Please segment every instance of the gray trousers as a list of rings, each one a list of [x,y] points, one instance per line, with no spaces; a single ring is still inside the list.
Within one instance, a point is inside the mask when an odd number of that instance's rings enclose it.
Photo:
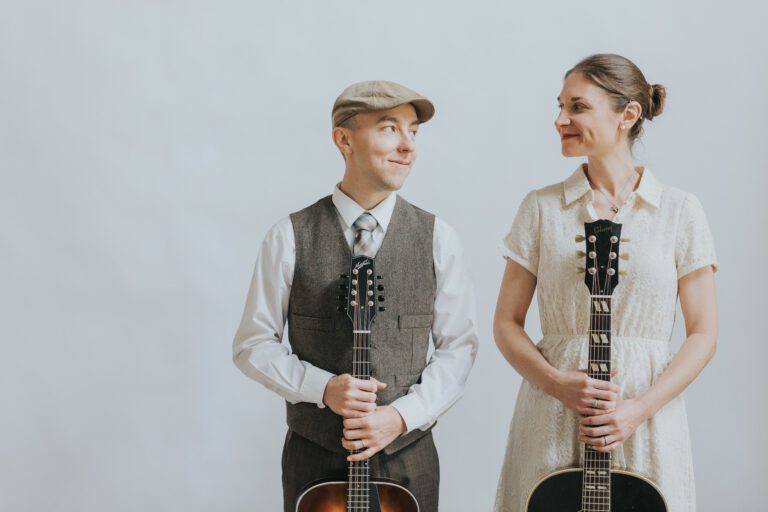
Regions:
[[[439,492],[439,461],[431,432],[391,455],[380,452],[373,456],[370,463],[372,480],[383,478],[394,480],[410,491],[417,499],[421,512],[437,512]],[[284,501],[284,512],[295,512],[297,501],[302,491],[308,484],[317,480],[330,478],[346,482],[348,474],[346,456],[331,452],[289,430],[284,445],[282,459],[282,474]]]

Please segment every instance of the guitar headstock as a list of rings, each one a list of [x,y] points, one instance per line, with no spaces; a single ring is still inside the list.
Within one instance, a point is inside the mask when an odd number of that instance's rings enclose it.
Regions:
[[[340,302],[339,311],[346,311],[348,317],[352,320],[354,328],[360,330],[368,330],[377,310],[376,302],[384,302],[383,292],[384,286],[378,282],[383,278],[375,274],[374,259],[367,256],[354,256],[351,262],[350,273],[341,276],[341,289],[347,291],[346,295],[339,295]],[[385,311],[384,305],[378,307],[378,311]]]
[[[619,254],[621,239],[621,225],[608,220],[599,220],[594,222],[584,224],[586,249],[585,262],[585,282],[592,295],[611,295],[613,290],[619,283]]]

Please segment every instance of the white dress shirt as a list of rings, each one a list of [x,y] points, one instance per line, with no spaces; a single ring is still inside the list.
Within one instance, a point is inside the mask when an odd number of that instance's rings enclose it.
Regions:
[[[309,402],[324,408],[323,398],[325,387],[333,374],[298,358],[287,345],[281,342],[286,322],[289,298],[295,269],[295,237],[290,217],[285,217],[269,230],[258,254],[242,320],[233,343],[233,360],[242,372],[278,394],[290,403]],[[398,410],[409,432],[416,428],[427,429],[460,398],[463,387],[475,358],[478,345],[476,326],[474,293],[464,262],[458,236],[450,226],[436,218],[433,236],[433,254],[436,279],[436,295],[431,333],[435,348],[422,375],[421,382],[410,387],[408,393],[390,404]],[[365,210],[336,186],[332,199],[339,215],[339,220],[350,248],[354,239],[353,223]],[[370,211],[379,223],[372,234],[377,246],[385,235],[396,203],[394,192]]]

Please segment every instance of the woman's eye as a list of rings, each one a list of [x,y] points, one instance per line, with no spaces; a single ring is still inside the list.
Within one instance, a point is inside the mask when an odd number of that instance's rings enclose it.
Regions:
[[[572,110],[575,111],[580,111],[584,109],[584,105],[579,103],[576,103],[572,106]]]
[[[413,131],[410,131],[412,137],[415,138],[418,132],[415,130],[411,130]]]
[[[386,131],[393,132],[395,131],[395,127],[391,125],[387,125],[389,126],[385,126],[384,129]]]

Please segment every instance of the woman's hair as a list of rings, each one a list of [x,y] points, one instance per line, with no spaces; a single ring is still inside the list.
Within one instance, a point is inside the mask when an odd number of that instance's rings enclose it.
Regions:
[[[666,88],[660,84],[649,84],[638,67],[627,58],[614,54],[595,54],[583,59],[565,74],[565,78],[572,74],[577,72],[582,74],[596,85],[604,89],[610,98],[615,111],[620,112],[633,100],[639,103],[642,109],[641,116],[633,126],[629,134],[630,144],[634,143],[641,133],[643,123],[645,119],[651,120],[663,112],[666,96]]]

